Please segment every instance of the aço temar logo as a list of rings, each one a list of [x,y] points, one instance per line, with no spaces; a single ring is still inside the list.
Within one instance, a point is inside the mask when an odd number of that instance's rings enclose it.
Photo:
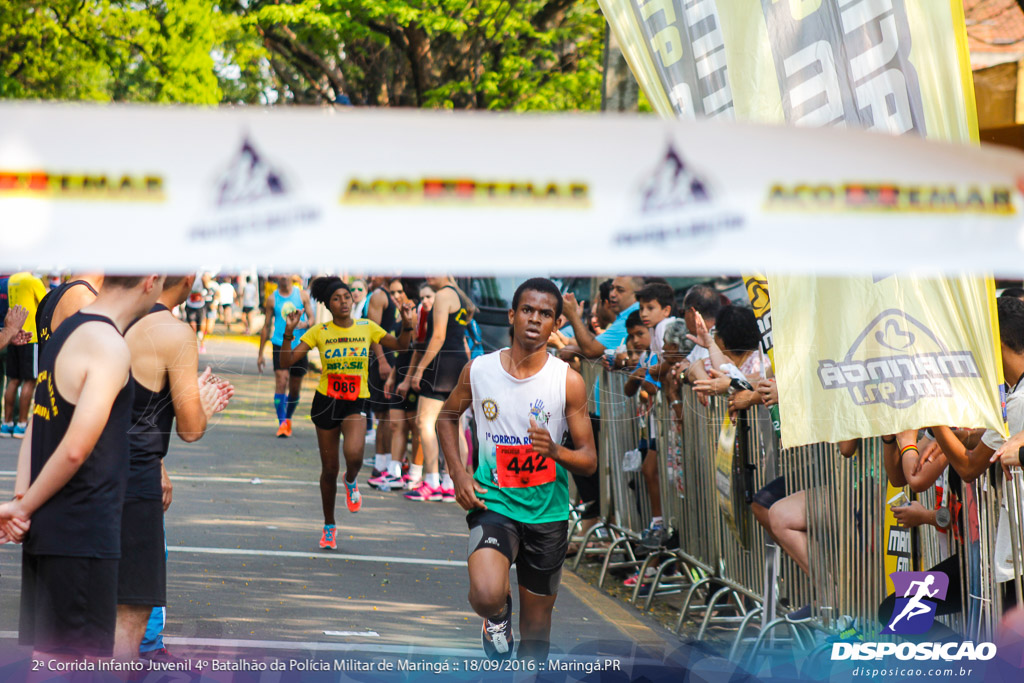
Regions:
[[[951,350],[929,329],[902,310],[888,308],[870,322],[841,360],[819,359],[817,374],[823,390],[847,389],[856,404],[861,406],[882,403],[896,409],[910,408],[921,398],[952,396],[951,378],[979,378],[980,373],[972,352],[968,350]]]

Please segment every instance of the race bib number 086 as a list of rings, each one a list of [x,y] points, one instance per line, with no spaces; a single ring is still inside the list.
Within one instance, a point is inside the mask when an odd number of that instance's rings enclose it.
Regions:
[[[497,474],[499,487],[504,488],[526,488],[546,484],[555,481],[556,475],[556,463],[548,458],[533,451],[529,445],[496,445]]]
[[[327,378],[327,396],[336,399],[350,401],[356,400],[359,396],[361,380],[359,376],[340,374],[329,374]]]

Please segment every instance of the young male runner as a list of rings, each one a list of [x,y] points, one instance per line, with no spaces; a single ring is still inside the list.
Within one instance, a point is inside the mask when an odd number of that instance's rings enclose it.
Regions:
[[[103,273],[74,275],[66,282],[49,292],[40,302],[36,315],[36,325],[39,345],[38,351],[40,358],[51,335],[63,321],[94,301],[103,282]]]
[[[302,379],[308,370],[308,360],[304,357],[296,360],[290,367],[282,365],[280,359],[287,314],[294,310],[302,310],[302,316],[295,329],[302,330],[309,329],[316,317],[308,293],[293,284],[291,275],[279,277],[277,290],[266,299],[264,307],[266,321],[261,332],[257,361],[258,372],[262,373],[264,365],[264,346],[269,337],[272,347],[272,365],[275,377],[274,405],[279,423],[276,437],[289,437],[292,433],[292,418],[299,401]],[[289,341],[289,350],[295,348],[299,342],[298,338]]]
[[[458,384],[445,402],[438,421],[438,434],[455,488],[457,502],[468,512],[470,603],[476,613],[484,618],[481,640],[486,655],[497,658],[511,658],[514,644],[509,570],[516,563],[520,602],[520,658],[545,659],[550,647],[551,618],[567,547],[569,503],[567,471],[587,475],[596,471],[597,459],[583,379],[565,363],[546,353],[547,342],[561,314],[562,298],[553,281],[535,277],[521,284],[514,294],[509,319],[513,332],[512,347],[476,358],[461,371]],[[459,416],[471,406],[477,423],[479,463],[473,476],[466,471],[459,451]],[[559,445],[568,430],[577,449],[573,450]]]
[[[134,659],[154,607],[166,607],[166,566],[163,516],[171,501],[172,491],[163,466],[163,459],[168,452],[173,422],[182,441],[195,442],[204,435],[210,417],[225,408],[233,393],[233,386],[211,376],[210,367],[198,378],[198,345],[190,327],[173,316],[170,309],[184,302],[191,291],[195,275],[168,277],[158,302],[126,332],[125,339],[130,349],[134,392],[131,424],[127,435],[130,447],[129,471],[121,523],[121,557],[118,572],[117,599],[117,623],[114,656],[120,659]]]
[[[107,276],[95,302],[66,320],[52,336],[40,365],[40,381],[36,389],[36,406],[19,457],[14,500],[0,506],[0,528],[9,539],[23,541],[20,644],[33,646],[35,652],[55,657],[109,656],[114,644],[121,517],[130,455],[125,435],[130,425],[132,397],[130,352],[121,332],[150,308],[162,290],[162,276]]]
[[[258,290],[252,276],[247,276],[242,295],[242,313],[245,326],[245,330],[244,334],[249,335],[252,329],[252,323],[255,311],[258,306]]]
[[[4,398],[4,421],[0,428],[0,436],[19,438],[24,438],[32,402],[38,367],[38,339],[35,318],[39,303],[46,296],[47,291],[41,280],[28,272],[21,272],[11,275],[8,281],[8,298],[9,306],[20,306],[26,309],[29,316],[23,327],[30,335],[30,341],[24,345],[12,346],[8,349],[6,373],[8,380]],[[18,408],[18,423],[14,422],[15,400]]]

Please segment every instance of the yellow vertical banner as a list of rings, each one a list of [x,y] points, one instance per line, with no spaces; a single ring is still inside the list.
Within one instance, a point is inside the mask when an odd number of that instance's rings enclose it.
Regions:
[[[895,135],[910,134],[949,142],[977,143],[978,130],[962,0],[686,0],[599,0],[631,64],[643,62],[650,68],[633,71],[660,114],[685,117],[728,116],[743,120],[804,126],[853,126]],[[772,272],[771,353],[779,388],[783,443],[788,446],[899,431],[938,423],[1003,428],[997,386],[1003,382],[991,279],[966,277],[947,280],[904,276],[884,278],[817,278]],[[766,319],[750,290],[757,278],[744,278],[760,324]],[[888,554],[887,575],[896,569],[896,555]],[[896,538],[889,518],[886,537]]]
[[[774,336],[777,347],[786,351],[778,355],[776,373],[779,388],[783,441],[787,447],[893,433],[939,424],[1004,429],[999,392],[1001,367],[992,338],[993,320],[988,281],[974,277],[952,278],[907,277],[895,275],[857,278],[832,278],[801,276],[769,277],[772,283]]]

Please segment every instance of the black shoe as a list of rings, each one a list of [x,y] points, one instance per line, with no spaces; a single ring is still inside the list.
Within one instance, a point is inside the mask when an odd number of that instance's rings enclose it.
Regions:
[[[791,622],[798,622],[805,621],[811,618],[811,606],[809,604],[791,612],[784,617]]]
[[[511,623],[512,615],[512,599],[510,593],[506,601],[506,615],[502,621],[496,623],[488,619],[484,620],[481,633],[481,639],[484,652],[489,659],[509,659],[513,656],[514,644],[514,636]]]

